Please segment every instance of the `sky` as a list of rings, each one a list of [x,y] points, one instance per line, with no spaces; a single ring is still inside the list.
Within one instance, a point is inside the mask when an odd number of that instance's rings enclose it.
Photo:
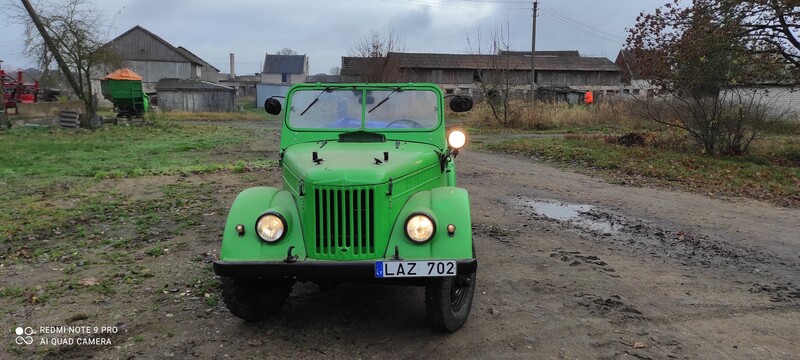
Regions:
[[[341,62],[341,57],[349,55],[356,42],[374,31],[385,33],[393,29],[403,40],[406,52],[461,53],[477,53],[479,43],[482,52],[486,52],[492,31],[507,25],[508,40],[511,50],[529,50],[531,46],[532,18],[532,1],[516,0],[280,0],[89,0],[91,6],[103,13],[107,21],[101,32],[106,40],[111,40],[136,25],[144,27],[173,45],[185,47],[223,72],[229,72],[229,53],[235,53],[237,74],[253,74],[261,71],[265,53],[274,53],[286,47],[309,57],[310,74],[327,73]],[[603,56],[614,60],[626,37],[625,29],[633,26],[640,11],[651,12],[669,0],[540,0],[537,21],[536,50],[578,50],[583,56]],[[23,55],[23,28],[0,11],[0,57],[4,69],[27,68],[35,63]],[[11,2],[17,0],[0,0],[0,7]]]

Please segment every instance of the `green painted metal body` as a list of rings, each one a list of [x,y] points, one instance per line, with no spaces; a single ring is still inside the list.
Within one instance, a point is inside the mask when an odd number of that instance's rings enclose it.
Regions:
[[[125,80],[105,79],[100,81],[101,85],[101,91],[105,98],[113,103],[116,108],[121,112],[140,115],[148,111],[149,105],[148,97],[144,93],[141,80]]]
[[[234,201],[225,226],[220,261],[283,261],[292,246],[298,261],[345,261],[390,259],[397,251],[404,260],[445,259],[468,259],[473,257],[469,198],[466,190],[455,187],[455,166],[446,144],[444,120],[444,100],[440,89],[433,84],[298,84],[290,89],[285,100],[280,148],[284,188],[260,187],[245,190]],[[369,129],[363,117],[360,128],[334,129],[294,129],[290,119],[308,105],[296,106],[291,103],[296,93],[302,91],[320,92],[329,87],[363,93],[364,99],[370,91],[391,90],[434,92],[437,100],[435,125],[424,128],[403,128]],[[268,211],[278,212],[286,218],[288,230],[284,238],[274,243],[266,243],[256,236],[255,224],[259,216]],[[435,219],[435,234],[430,241],[420,244],[408,239],[404,227],[409,214],[423,212]],[[366,142],[339,141],[339,134],[366,131],[383,135],[385,139]],[[362,103],[362,115],[377,103],[378,98],[372,104]],[[245,225],[245,233],[240,236],[235,229],[237,224]],[[456,227],[455,234],[449,234],[446,227],[451,224]]]

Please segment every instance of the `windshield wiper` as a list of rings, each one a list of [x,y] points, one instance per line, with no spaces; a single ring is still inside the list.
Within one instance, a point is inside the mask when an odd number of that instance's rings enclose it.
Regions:
[[[390,96],[396,92],[400,91],[400,88],[398,87],[391,92],[383,99],[379,102],[371,109],[367,112],[370,113],[377,108],[387,101],[390,97]]]
[[[327,87],[323,89],[323,90],[305,109],[301,112],[300,116],[302,116],[317,102],[321,95],[328,91],[330,91],[330,87]]]

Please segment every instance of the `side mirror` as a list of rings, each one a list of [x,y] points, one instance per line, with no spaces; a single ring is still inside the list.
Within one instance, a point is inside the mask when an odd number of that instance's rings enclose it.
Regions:
[[[268,98],[265,102],[264,107],[265,111],[269,114],[276,115],[280,114],[280,113],[282,109],[281,103],[276,99],[272,98]]]
[[[473,106],[473,102],[470,97],[466,96],[457,95],[452,98],[450,102],[450,107],[453,112],[465,112],[471,110]]]

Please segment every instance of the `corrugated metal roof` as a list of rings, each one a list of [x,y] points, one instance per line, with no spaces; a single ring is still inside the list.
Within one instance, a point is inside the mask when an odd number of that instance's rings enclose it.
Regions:
[[[365,69],[369,66],[371,61],[383,61],[383,58],[350,57],[342,57],[342,63],[340,71],[340,75],[349,75],[353,76],[362,75]]]
[[[537,56],[545,56],[568,57],[580,57],[580,54],[578,50],[543,50],[541,51],[537,50],[536,53]],[[530,56],[530,51],[510,51],[500,50],[497,55],[505,55],[526,56]]]
[[[146,29],[139,25],[135,25],[135,26],[108,42],[102,46],[104,48],[112,46],[114,43],[135,31],[140,31],[150,37],[159,42],[169,49],[174,51],[181,57],[185,58],[188,62],[203,66],[208,66],[218,71],[220,70],[214,67],[186,49],[182,47],[176,47],[154,33]],[[128,60],[140,60],[136,58],[129,58]],[[150,59],[142,59],[146,61]]]
[[[486,55],[455,54],[417,53],[390,53],[388,57],[390,64],[402,68],[458,69],[484,69],[501,68],[519,70],[530,69],[530,57],[516,56]],[[563,57],[541,56],[536,56],[535,65],[537,71],[619,71],[617,65],[605,57],[577,57],[567,56]]]
[[[236,92],[234,88],[210,82],[204,81],[190,80],[171,78],[165,78],[160,80],[159,80],[155,87],[157,91],[179,90],[184,91],[188,90],[195,91],[225,91]]]
[[[285,73],[298,74],[303,74],[305,69],[306,55],[276,55],[266,54],[265,57],[263,72],[270,74],[281,74]]]
[[[206,62],[197,56],[187,49],[179,45],[176,49],[179,53],[191,61],[198,64],[212,68],[218,71],[220,70],[218,69],[212,65]]]

